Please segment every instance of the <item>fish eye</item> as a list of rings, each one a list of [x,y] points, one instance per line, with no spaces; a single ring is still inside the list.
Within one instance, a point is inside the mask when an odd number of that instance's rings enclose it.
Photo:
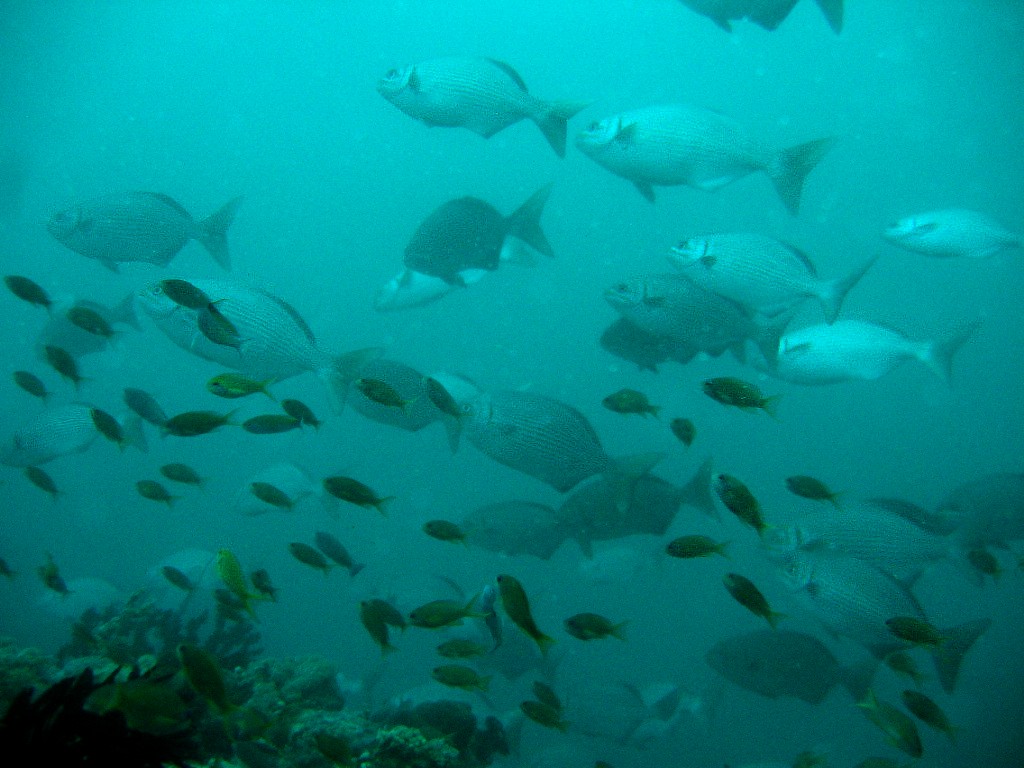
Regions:
[[[395,79],[398,75],[398,71],[395,68],[389,69],[385,75],[385,79]]]
[[[163,290],[161,285],[158,284],[151,287],[150,291],[153,296],[158,296],[163,294]]]
[[[598,121],[593,121],[589,126],[587,130],[593,132],[599,130],[602,124]]]
[[[628,291],[628,285],[625,283],[620,283],[613,286],[613,290],[617,292],[624,293]]]

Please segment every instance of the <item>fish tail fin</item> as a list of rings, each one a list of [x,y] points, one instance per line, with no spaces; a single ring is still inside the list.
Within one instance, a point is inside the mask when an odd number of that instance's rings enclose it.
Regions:
[[[244,198],[240,196],[229,201],[214,213],[197,223],[196,238],[224,270],[231,270],[230,257],[227,240],[227,231],[233,222],[238,208]]]
[[[777,629],[778,623],[787,617],[787,614],[769,609],[765,617],[770,626],[773,630]]]
[[[629,621],[623,621],[611,627],[610,634],[620,640],[626,641],[625,627],[626,627]]]
[[[874,255],[858,268],[845,277],[830,281],[826,284],[823,291],[817,297],[822,306],[828,324],[833,324],[838,317],[842,304],[850,290],[857,284],[878,259],[878,255]]]
[[[790,213],[795,216],[799,210],[803,186],[807,176],[835,143],[834,136],[815,140],[781,150],[772,161],[766,171],[775,186],[778,195]]]
[[[933,650],[934,662],[939,681],[946,692],[952,694],[955,689],[956,682],[963,659],[974,644],[988,629],[992,623],[992,619],[984,618],[962,624],[942,632],[946,640]]]
[[[634,485],[639,478],[646,474],[664,458],[665,454],[661,452],[649,452],[621,457],[611,460],[611,466],[604,476],[611,488],[616,507],[620,512],[628,508],[632,497]]]
[[[531,117],[540,129],[551,147],[560,158],[564,158],[566,152],[567,126],[567,121],[588,106],[590,102],[564,101],[544,103],[542,109]]]
[[[535,639],[537,645],[543,657],[546,658],[550,649],[555,643],[555,639],[541,632]]]
[[[125,445],[134,447],[143,453],[148,453],[149,447],[147,438],[143,428],[143,421],[139,415],[131,412],[122,417],[121,424],[123,435],[122,449]]]
[[[926,343],[923,347],[919,357],[924,364],[945,382],[951,385],[953,360],[960,348],[970,339],[980,326],[980,321],[974,321],[945,339]]]
[[[363,367],[368,363],[379,358],[383,353],[383,349],[379,347],[368,347],[340,354],[330,359],[327,364],[317,371],[317,375],[327,386],[332,408],[339,414],[344,408],[349,387],[359,377]]]
[[[384,517],[388,517],[388,506],[396,497],[392,496],[388,496],[379,499],[371,505]]]
[[[688,482],[678,489],[680,503],[694,507],[700,510],[710,517],[720,519],[719,513],[715,505],[712,493],[712,480],[713,460],[709,456],[700,466]]]
[[[111,309],[111,321],[114,323],[120,323],[128,325],[141,332],[142,328],[139,322],[135,307],[135,293],[129,293]]]
[[[780,395],[772,395],[764,399],[761,405],[761,409],[768,415],[773,418],[777,418],[777,408],[782,396]]]
[[[349,568],[350,576],[354,578],[355,576],[365,568],[366,563],[353,563],[353,565]]]
[[[869,690],[878,667],[878,662],[873,656],[847,667],[841,667],[839,671],[839,682],[851,695],[855,701],[862,701]]]
[[[815,0],[818,6],[832,30],[837,34],[841,33],[843,25],[844,5],[844,0]]]
[[[533,249],[549,257],[554,257],[554,253],[540,225],[540,219],[552,187],[550,183],[535,192],[515,211],[507,219],[509,235],[523,241]]]

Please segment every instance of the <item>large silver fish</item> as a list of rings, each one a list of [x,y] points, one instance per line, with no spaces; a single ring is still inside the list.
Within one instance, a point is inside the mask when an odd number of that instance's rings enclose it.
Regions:
[[[759,313],[774,315],[792,308],[804,298],[816,298],[821,305],[828,322],[834,322],[847,294],[859,281],[874,262],[874,257],[843,278],[825,279],[819,277],[814,266],[804,254],[794,248],[767,236],[750,233],[726,233],[689,238],[671,249],[669,261],[686,276],[706,289],[735,301]]]
[[[977,325],[973,324],[943,340],[912,340],[889,328],[858,320],[840,320],[832,324],[817,324],[786,333],[780,340],[775,364],[768,367],[771,374],[786,381],[807,385],[822,385],[854,380],[873,380],[879,378],[907,360],[917,360],[945,382],[950,382],[954,355],[975,332]]]
[[[869,562],[845,555],[794,551],[775,559],[781,566],[783,578],[794,592],[798,602],[832,632],[858,642],[880,659],[893,651],[908,649],[909,644],[893,635],[885,623],[896,616],[926,619],[924,611],[906,586]],[[981,619],[940,631],[946,639],[933,653],[937,673],[944,690],[953,691],[963,658],[974,643],[991,626],[991,619]]]
[[[1019,234],[1013,233],[985,214],[967,209],[947,209],[921,213],[901,219],[884,230],[883,235],[887,240],[907,250],[937,258],[985,258],[1007,250],[1024,248],[1024,238]]]
[[[0,455],[0,462],[8,466],[23,467],[40,465],[60,457],[86,451],[100,434],[93,417],[94,406],[86,403],[72,403],[46,408],[17,429]],[[139,417],[133,415],[120,420],[126,442],[143,451],[147,450],[146,442]]]
[[[752,136],[735,120],[715,112],[683,105],[658,105],[618,114],[593,123],[576,137],[577,147],[590,158],[610,171],[632,182],[647,200],[654,202],[654,186],[685,185],[711,192],[756,171],[763,171],[769,176],[786,208],[795,215],[798,211],[805,178],[835,142],[830,138],[820,139],[778,151]]]
[[[168,298],[159,280],[138,292],[138,299],[143,310],[169,339],[183,349],[202,358],[239,371],[257,380],[281,380],[306,372],[314,372],[327,386],[337,408],[344,402],[349,384],[359,376],[362,365],[380,355],[380,349],[357,350],[335,357],[320,348],[310,327],[293,307],[276,296],[232,282],[217,280],[188,281],[203,293],[237,332],[240,343],[237,347],[214,343],[198,328],[199,310],[187,308]]]
[[[805,633],[782,629],[772,630],[765,629],[727,638],[718,642],[710,648],[705,657],[706,663],[716,672],[729,681],[745,689],[772,699],[788,696],[797,698],[812,704],[820,704],[836,684],[848,689],[856,701],[860,700],[867,691],[876,665],[851,667],[842,666],[828,647],[818,639]]]
[[[935,514],[955,527],[955,538],[965,546],[971,548],[992,545],[1006,547],[1010,542],[1024,540],[1024,473],[994,473],[963,484],[952,491],[938,507]]]
[[[583,480],[597,474],[612,473],[617,477],[628,475],[635,478],[662,457],[647,456],[620,464],[606,454],[595,431],[583,414],[571,406],[555,399],[530,392],[514,391],[498,391],[481,394],[465,406],[469,416],[464,423],[464,433],[472,444],[491,459],[546,483],[562,493],[569,491]]]
[[[461,433],[461,422],[459,418],[445,413],[438,409],[429,396],[425,375],[403,363],[385,359],[376,359],[368,362],[360,368],[359,375],[364,378],[382,381],[394,389],[406,404],[404,408],[385,405],[371,399],[356,388],[349,394],[348,401],[354,410],[371,420],[411,432],[418,431],[435,422],[441,422],[447,432],[450,447],[453,453],[457,450]]]
[[[178,202],[163,194],[144,192],[129,192],[104,196],[84,201],[55,214],[46,226],[50,234],[68,248],[86,257],[96,259],[116,273],[120,262],[142,262],[165,265],[192,239],[199,241],[223,269],[230,269],[230,259],[226,235],[242,198],[231,200],[206,219],[196,221]]]
[[[726,32],[732,32],[731,22],[746,19],[767,30],[774,30],[784,21],[795,6],[799,0],[680,0],[688,7],[711,20]],[[844,0],[815,0],[833,31],[837,34],[841,33],[843,22]]]
[[[526,554],[547,560],[555,553],[564,540],[565,536],[555,510],[544,504],[520,500],[512,500],[488,505],[478,508],[465,517],[460,526],[466,533],[468,542],[489,551],[515,556]]]
[[[741,356],[745,340],[753,340],[767,359],[774,359],[786,321],[784,317],[770,322],[753,317],[737,303],[705,289],[681,274],[670,273],[636,277],[607,289],[604,297],[626,320],[650,335],[673,342],[673,358],[684,363],[700,351],[717,357],[729,348]]]
[[[464,127],[486,138],[524,119],[530,119],[538,126],[553,149],[562,158],[565,153],[567,121],[587,104],[577,102],[547,102],[532,96],[518,73],[508,64],[493,59],[472,57],[448,57],[424,61],[398,69],[391,69],[378,83],[378,92],[400,110],[430,126]]]

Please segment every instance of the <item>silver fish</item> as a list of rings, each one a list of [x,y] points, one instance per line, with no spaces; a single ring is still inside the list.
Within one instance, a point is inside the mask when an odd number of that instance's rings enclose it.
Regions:
[[[390,71],[378,82],[377,90],[387,100],[403,112],[429,126],[464,127],[486,138],[524,119],[530,119],[539,127],[554,151],[562,158],[565,153],[567,121],[586,105],[578,102],[547,102],[532,96],[518,73],[508,64],[493,59],[472,57],[450,57],[429,60]]]
[[[700,351],[717,357],[730,348],[741,357],[745,340],[753,340],[767,359],[773,359],[786,322],[785,318],[768,322],[753,318],[737,303],[705,289],[681,274],[668,273],[636,277],[607,289],[604,299],[628,321],[648,334],[674,342],[673,357],[681,362],[689,360],[682,350],[688,350],[690,359]]]
[[[1024,540],[1024,473],[994,473],[963,484],[952,491],[937,508],[936,514],[956,527],[954,537],[968,549],[991,545],[1006,547],[1010,542]]]
[[[863,697],[870,684],[876,664],[847,667],[842,666],[828,647],[818,639],[805,633],[782,629],[766,629],[727,638],[714,644],[705,655],[705,662],[716,672],[729,681],[745,689],[772,699],[787,696],[797,698],[812,704],[820,704],[835,685],[842,685],[858,700]]]
[[[814,266],[803,253],[770,237],[751,233],[726,233],[689,238],[671,249],[669,261],[687,277],[708,290],[733,300],[759,313],[773,315],[791,309],[804,298],[816,298],[821,305],[828,323],[834,322],[847,294],[859,281],[874,262],[874,257],[843,278],[825,279],[819,277]]]
[[[384,405],[370,398],[356,387],[349,395],[348,402],[354,410],[371,420],[411,432],[415,432],[435,422],[441,422],[447,433],[450,447],[453,453],[457,451],[462,428],[460,419],[439,410],[428,395],[426,376],[406,364],[381,358],[367,362],[359,371],[361,377],[381,381],[395,390],[406,405],[403,409]]]
[[[924,612],[916,599],[905,586],[890,575],[868,562],[844,555],[795,551],[777,558],[784,580],[793,589],[798,602],[832,632],[860,643],[879,659],[884,658],[889,652],[908,649],[910,644],[895,637],[888,629],[885,621],[902,616],[926,619]],[[975,642],[991,625],[991,619],[981,619],[941,631],[946,640],[933,653],[937,673],[944,690],[953,692],[963,658]]]
[[[906,250],[938,258],[985,258],[1006,250],[1024,248],[1024,239],[1018,234],[1013,233],[985,214],[975,211],[963,209],[947,209],[922,213],[903,218],[886,228],[882,234],[885,239]]]
[[[9,443],[0,454],[0,462],[8,466],[21,467],[41,465],[62,456],[83,452],[91,446],[99,434],[93,416],[94,406],[84,403],[73,403],[46,408],[15,431]],[[119,419],[119,424],[124,432],[124,443],[129,444],[143,451],[148,450],[138,417],[133,414],[128,418]]]
[[[711,20],[727,33],[732,31],[731,22],[746,19],[769,31],[774,30],[784,21],[795,6],[799,0],[680,0],[688,7]],[[844,8],[844,0],[815,0],[833,31],[838,34],[842,31]]]
[[[893,330],[872,323],[856,320],[840,320],[830,325],[819,324],[786,333],[780,340],[775,366],[769,366],[769,373],[783,380],[803,385],[822,385],[854,380],[873,380],[879,378],[907,360],[918,360],[947,384],[951,379],[954,356],[977,329],[977,324],[973,324],[942,340],[912,340]]]
[[[207,295],[237,332],[239,343],[237,348],[212,342],[198,328],[198,311],[181,306],[166,296],[159,281],[138,292],[138,299],[144,311],[170,340],[183,349],[202,358],[236,370],[256,380],[281,380],[306,372],[314,372],[327,386],[336,407],[344,403],[349,384],[358,376],[362,365],[380,355],[379,349],[358,350],[335,357],[320,348],[309,326],[293,307],[278,297],[231,282],[215,280],[194,280],[189,281]]]
[[[230,269],[230,259],[226,235],[242,198],[234,198],[205,220],[197,221],[177,202],[166,195],[147,192],[129,192],[104,196],[84,201],[55,214],[46,225],[50,234],[69,249],[89,258],[94,258],[116,273],[119,263],[138,262],[167,265],[191,238],[199,241],[223,269]]]
[[[658,105],[618,114],[593,123],[576,137],[577,147],[590,158],[608,170],[632,182],[647,200],[654,202],[654,186],[687,185],[710,193],[756,171],[764,171],[772,181],[781,200],[792,214],[797,214],[805,178],[835,142],[830,138],[816,140],[778,151],[751,136],[737,121],[715,112],[683,105]]]
[[[373,306],[378,312],[388,312],[425,306],[435,302],[453,291],[477,282],[487,274],[488,270],[478,269],[464,270],[458,273],[457,280],[447,281],[439,277],[425,274],[406,268],[377,290]]]

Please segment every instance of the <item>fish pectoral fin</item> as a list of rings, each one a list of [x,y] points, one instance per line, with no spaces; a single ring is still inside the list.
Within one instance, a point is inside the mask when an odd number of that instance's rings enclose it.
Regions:
[[[652,183],[644,181],[633,181],[634,185],[643,197],[653,204],[655,201],[655,195]]]
[[[103,266],[117,275],[119,272],[119,265],[112,259],[108,257],[99,257],[98,259]]]
[[[635,140],[636,130],[636,123],[631,123],[627,125],[620,125],[615,136],[615,141],[625,145],[629,145]]]

